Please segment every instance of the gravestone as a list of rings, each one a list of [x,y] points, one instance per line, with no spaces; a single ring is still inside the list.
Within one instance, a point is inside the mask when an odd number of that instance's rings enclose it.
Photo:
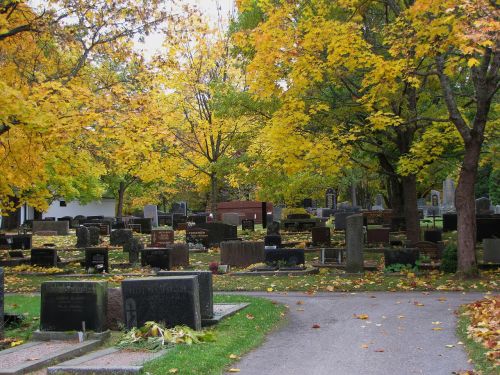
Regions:
[[[57,235],[69,235],[69,221],[49,221],[45,220],[39,221],[35,220],[33,223],[33,227],[32,229],[33,233],[51,231],[57,232]]]
[[[31,258],[30,263],[32,266],[51,267],[57,267],[57,252],[55,249],[47,248],[32,248],[31,251]]]
[[[375,200],[375,205],[371,208],[374,210],[384,210],[384,200],[382,194],[377,194]]]
[[[487,238],[483,239],[483,262],[486,263],[491,263],[500,264],[500,238],[490,239],[485,239]]]
[[[31,235],[21,234],[17,234],[19,235],[14,235],[10,236],[11,240],[10,248],[13,250],[24,250],[31,249],[32,245],[32,237]]]
[[[172,269],[174,267],[189,267],[189,245],[180,243],[176,243],[171,245],[167,248],[169,255],[169,269]]]
[[[455,187],[453,179],[452,179],[448,177],[443,182],[443,205],[446,211],[447,210],[454,210],[455,206]]]
[[[129,256],[129,262],[130,264],[134,264],[139,262],[139,256],[140,252],[144,249],[144,245],[142,241],[138,238],[133,237],[133,238],[123,245],[123,250],[124,252],[128,252]]]
[[[347,221],[346,222],[347,217],[348,217],[355,214],[355,212],[353,211],[339,211],[335,213],[334,218],[335,230],[345,230]]]
[[[446,213],[444,214],[443,215],[443,232],[457,231],[457,214],[455,213]]]
[[[384,249],[384,256],[385,266],[387,267],[393,264],[399,264],[415,266],[417,261],[420,257],[419,248],[402,248],[400,249]]]
[[[165,277],[180,276],[189,276],[193,275],[198,277],[199,289],[200,312],[202,319],[210,319],[214,316],[213,301],[213,289],[212,272],[208,271],[161,271],[157,273],[157,276]]]
[[[388,228],[376,228],[372,229],[367,229],[367,243],[372,244],[382,243],[385,244],[389,244],[390,238],[390,229]]]
[[[141,224],[128,223],[127,228],[132,230],[133,232],[137,233],[141,233]]]
[[[286,264],[286,266],[291,266],[291,267],[305,264],[305,257],[303,249],[265,249],[265,262],[269,264],[277,264],[281,262]]]
[[[242,229],[243,230],[251,231],[255,231],[255,220],[251,219],[243,219],[241,223]]]
[[[235,240],[237,239],[237,226],[222,223],[218,222],[211,223],[207,223],[198,225],[198,228],[204,229],[208,229],[208,240],[209,246],[219,246],[220,242],[224,241]]]
[[[184,215],[182,216],[187,216],[187,203],[183,201],[179,202],[176,202],[172,204],[172,213],[177,214]]]
[[[110,244],[113,246],[121,246],[128,242],[132,237],[133,239],[133,233],[131,229],[116,229],[111,232],[110,237]]]
[[[90,246],[95,246],[99,245],[100,241],[100,228],[98,227],[88,227],[89,235],[89,240]]]
[[[82,322],[84,322],[85,330],[100,332],[107,330],[107,282],[99,281],[48,281],[41,284],[41,298],[40,331],[82,331]]]
[[[121,331],[124,324],[123,305],[123,300],[122,295],[121,288],[108,288],[107,311],[107,325],[108,329],[115,331]]]
[[[269,223],[266,230],[267,230],[267,235],[280,235],[280,223],[276,221],[272,221],[274,222]]]
[[[157,227],[158,225],[158,210],[156,205],[146,205],[143,210],[144,216],[144,218],[148,218],[152,220],[152,225],[153,227]]]
[[[225,241],[221,243],[220,254],[221,264],[239,267],[247,267],[253,264],[265,261],[264,246],[263,242],[245,241]]]
[[[37,231],[32,233],[35,235],[40,236],[56,236],[58,235],[57,231]]]
[[[424,233],[424,241],[432,242],[437,243],[441,241],[442,241],[442,231],[439,229],[434,229],[430,230],[425,230]]]
[[[264,239],[264,243],[265,247],[273,247],[280,248],[281,246],[282,240],[280,235],[278,234],[268,234],[270,235],[266,235]]]
[[[173,230],[163,229],[153,229],[151,233],[151,246],[154,247],[167,247],[167,245],[175,243],[174,242],[174,232]]]
[[[148,247],[150,248],[144,248],[141,252],[141,266],[149,266],[153,268],[157,268],[166,270],[170,270],[169,253],[169,249],[165,248],[154,248]]]
[[[363,243],[363,217],[360,213],[359,214],[351,215],[346,218],[346,258],[347,256],[346,271],[349,273],[360,273],[364,272]]]
[[[435,190],[431,190],[430,197],[431,206],[427,208],[427,214],[430,216],[439,216],[440,212],[441,201],[440,196],[440,192]]]
[[[239,226],[240,222],[240,218],[238,213],[223,213],[222,216],[222,222],[226,224],[237,226]]]
[[[153,226],[151,218],[135,218],[131,220],[130,224],[139,225],[140,225],[140,232],[143,233],[150,234]]]
[[[125,323],[127,329],[134,327],[142,327],[146,321],[152,321],[163,323],[168,327],[173,327],[179,325],[186,325],[197,330],[201,329],[200,297],[198,278],[197,276],[173,276],[171,277],[161,277],[134,279],[127,279],[123,281],[121,285],[122,289]]]
[[[500,238],[500,216],[496,215],[484,217],[480,216],[476,218],[476,241],[480,242],[486,238]]]
[[[3,268],[0,267],[0,340],[3,339],[4,335],[4,272]]]
[[[335,189],[331,188],[329,188],[326,190],[325,197],[325,207],[331,209],[336,209],[336,193]]]
[[[90,238],[89,229],[84,226],[80,226],[76,228],[77,243],[76,246],[78,248],[82,248],[89,247],[90,245]]]
[[[105,236],[109,235],[111,230],[112,225],[107,223],[100,223],[98,229],[99,227],[99,234]]]
[[[491,204],[489,199],[485,197],[481,197],[481,198],[476,199],[476,215],[489,215],[493,213],[490,207]]]
[[[186,242],[188,245],[192,245],[196,246],[199,245],[208,248],[210,244],[209,241],[209,232],[208,230],[195,227],[191,227],[186,229]]]
[[[412,247],[419,249],[419,255],[421,256],[423,255],[427,257],[432,261],[438,261],[442,258],[443,246],[441,242],[440,244],[436,243],[427,241],[420,241],[413,244],[412,243]]]
[[[109,273],[109,250],[106,248],[91,248],[85,248],[85,269],[88,271],[91,267],[98,273],[104,272]]]
[[[315,227],[313,228],[312,229],[312,245],[315,246],[330,246],[331,242],[331,237],[330,228],[328,227]]]

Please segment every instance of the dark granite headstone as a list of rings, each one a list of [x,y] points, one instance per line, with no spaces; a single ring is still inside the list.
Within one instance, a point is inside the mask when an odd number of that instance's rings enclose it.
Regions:
[[[335,231],[336,230],[345,230],[346,228],[346,221],[347,217],[356,214],[356,212],[352,211],[339,211],[334,214]]]
[[[442,215],[443,221],[443,232],[457,231],[457,214],[455,213],[445,213]]]
[[[295,266],[300,265],[305,263],[305,257],[303,249],[265,249],[265,262],[275,264],[279,262],[284,262],[288,266]]]
[[[89,221],[94,220],[100,220],[104,219],[104,216],[100,215],[96,215],[94,216],[87,216],[87,218]]]
[[[31,251],[31,259],[30,261],[32,266],[53,267],[57,267],[57,252],[55,249],[47,248],[32,248]]]
[[[139,256],[140,252],[144,249],[144,245],[143,242],[138,238],[134,237],[122,246],[124,251],[129,253],[129,262],[130,264],[134,264],[139,262]]]
[[[331,241],[331,237],[330,228],[328,227],[315,227],[311,229],[312,237],[312,245],[315,246],[330,246]]]
[[[150,234],[152,230],[153,226],[152,222],[152,218],[134,218],[133,220],[132,218],[131,224],[139,224],[140,226],[140,232],[143,233]]]
[[[141,266],[149,266],[153,268],[157,268],[165,270],[170,270],[169,249],[165,248],[144,248],[141,252]]]
[[[376,228],[372,229],[367,229],[367,243],[372,244],[382,243],[385,244],[389,244],[390,238],[390,229],[388,228]]]
[[[99,226],[97,227],[88,227],[89,235],[89,242],[90,246],[95,246],[99,245],[100,241],[100,228]]]
[[[174,243],[176,244],[168,245],[167,249],[169,253],[169,269],[172,269],[174,267],[189,267],[189,245],[180,243]]]
[[[386,267],[395,264],[401,264],[405,265],[410,264],[411,266],[415,266],[416,262],[419,258],[419,252],[418,248],[403,248],[401,249],[385,249],[384,253],[385,265]]]
[[[186,242],[187,244],[196,245],[201,245],[204,247],[209,247],[209,232],[208,230],[195,227],[191,227],[193,228],[187,228],[186,231]]]
[[[476,241],[480,242],[486,238],[500,238],[500,215],[492,215],[484,217],[476,217]]]
[[[42,221],[33,221],[33,233],[51,231],[55,231],[57,235],[69,235],[69,221],[51,221],[46,218]]]
[[[173,230],[161,229],[153,229],[151,232],[151,246],[154,247],[165,247],[169,244],[173,244],[174,242],[174,232]]]
[[[212,272],[208,271],[161,271],[157,273],[157,276],[169,277],[176,276],[189,276],[191,275],[198,276],[199,287],[200,297],[199,295],[201,317],[204,319],[208,319],[212,318],[214,313],[213,308],[213,289]]]
[[[242,229],[242,230],[255,231],[255,220],[251,219],[243,219],[241,223]]]
[[[85,322],[85,330],[100,332],[107,330],[107,282],[97,281],[48,281],[41,284],[41,304],[40,327],[40,331],[82,331],[82,322]]]
[[[226,224],[218,222],[199,224],[197,228],[206,229],[209,231],[208,236],[208,240],[209,246],[219,246],[221,241],[226,241],[233,240],[237,239],[237,226],[233,225]]]
[[[110,244],[113,246],[119,246],[123,245],[128,242],[132,237],[133,239],[133,233],[131,229],[116,229],[111,232],[110,237]]]
[[[4,333],[4,272],[3,268],[0,268],[0,339],[3,339]]]
[[[106,248],[85,248],[85,269],[88,270],[92,268],[99,273],[104,272],[109,273],[109,250]]]
[[[80,226],[76,228],[77,243],[76,246],[78,248],[85,248],[89,246],[90,246],[90,240],[89,229],[84,226]]]
[[[30,235],[20,234],[18,235],[12,235],[11,238],[11,244],[10,248],[13,250],[26,250],[31,249],[32,245],[32,236]]]
[[[479,215],[488,215],[493,213],[493,212],[490,207],[491,203],[489,199],[485,197],[481,197],[481,198],[476,199],[475,203],[476,205],[476,214]]]
[[[196,224],[194,225],[205,223],[207,222],[207,214],[194,214],[187,217],[187,219],[188,222],[193,222]]]
[[[438,229],[434,229],[432,230],[425,230],[424,233],[424,241],[427,241],[436,243],[442,241],[442,231]]]
[[[272,222],[267,225],[267,235],[280,235],[280,223],[276,221]]]
[[[123,280],[121,285],[122,289],[125,323],[126,327],[129,329],[133,327],[142,327],[146,321],[152,321],[163,323],[169,327],[180,325],[186,325],[197,330],[201,329],[200,297],[198,278],[197,276],[175,276],[171,277],[160,277]]]
[[[278,234],[269,234],[271,235],[266,235],[264,239],[264,244],[266,247],[269,246],[271,247],[274,246],[277,248],[280,248],[281,246],[281,236]]]

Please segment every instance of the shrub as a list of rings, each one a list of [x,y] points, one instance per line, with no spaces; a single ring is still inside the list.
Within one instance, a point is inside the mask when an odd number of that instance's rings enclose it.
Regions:
[[[457,244],[452,242],[450,242],[445,248],[443,252],[443,255],[441,263],[441,270],[447,273],[455,273],[457,269]]]

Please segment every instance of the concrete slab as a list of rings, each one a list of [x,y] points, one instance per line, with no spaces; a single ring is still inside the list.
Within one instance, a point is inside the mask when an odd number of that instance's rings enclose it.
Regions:
[[[214,316],[210,319],[202,319],[202,326],[210,326],[219,323],[223,319],[233,315],[237,312],[247,307],[250,303],[237,303],[233,304],[227,303],[221,303],[217,304],[214,304]]]

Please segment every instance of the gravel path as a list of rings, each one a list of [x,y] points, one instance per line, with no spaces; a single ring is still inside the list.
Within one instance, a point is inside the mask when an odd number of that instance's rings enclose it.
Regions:
[[[269,298],[289,306],[289,319],[285,326],[268,336],[264,344],[244,357],[231,367],[240,369],[241,374],[291,375],[296,374],[318,375],[399,374],[451,374],[460,370],[472,369],[464,349],[455,334],[456,320],[454,312],[458,306],[481,298],[484,294],[474,293],[446,293],[432,292],[428,293],[412,292],[404,293],[375,292],[371,293],[321,293],[311,296],[301,293],[276,294],[242,293]]]

